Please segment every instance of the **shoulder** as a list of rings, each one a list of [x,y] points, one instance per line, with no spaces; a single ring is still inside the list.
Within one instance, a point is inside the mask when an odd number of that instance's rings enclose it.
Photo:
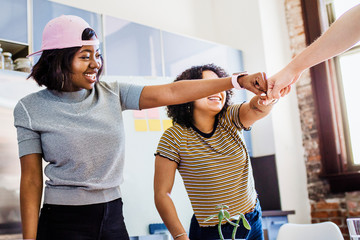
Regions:
[[[232,104],[231,106],[230,104],[224,113],[220,118],[220,121],[224,121],[228,120],[229,121],[230,119],[230,122],[233,118],[238,116],[240,108],[242,104]]]
[[[119,86],[118,82],[114,81],[102,81],[100,80],[95,86],[97,91],[103,91],[110,92],[116,95],[118,95],[118,92]]]
[[[165,131],[164,133],[171,134],[178,134],[176,135],[182,134],[188,130],[186,127],[179,125],[181,124],[176,123],[175,124],[166,130]]]
[[[47,95],[47,89],[43,89],[43,90],[29,94],[22,98],[18,101],[15,107],[15,109],[17,109],[21,106],[28,105],[33,105],[45,100],[45,99],[49,98]]]
[[[41,89],[43,90],[40,90],[36,92],[31,93],[25,96],[18,101],[21,102],[19,101],[25,102],[34,101],[34,100],[46,98],[47,94],[47,92],[50,90],[46,89]]]
[[[139,85],[127,82],[117,81],[106,81],[100,80],[96,85],[97,89],[100,91],[104,90],[112,93],[116,95],[119,95],[119,93],[124,94],[125,94],[129,92],[134,93],[134,91],[137,92],[135,91],[141,92],[144,86],[143,85]]]
[[[219,123],[224,126],[227,126],[231,128],[235,126],[238,130],[240,129],[242,125],[241,125],[239,117],[240,109],[242,105],[243,104],[233,104],[228,107],[226,111],[221,117],[219,120]]]
[[[188,130],[187,128],[180,125],[176,123],[174,125],[166,130],[165,131],[163,134],[162,138],[167,138],[176,139],[177,141],[181,141],[181,140],[184,135]]]
[[[32,93],[20,99],[15,106],[13,110],[13,114],[15,122],[15,124],[19,124],[22,122],[27,122],[29,118],[29,112],[36,111],[36,109],[40,106],[44,106],[44,99],[48,98],[46,95],[46,91],[48,91],[49,90],[45,89],[34,93]]]
[[[231,114],[238,113],[243,103],[239,104],[233,104],[228,107],[227,112],[228,113],[231,115]]]

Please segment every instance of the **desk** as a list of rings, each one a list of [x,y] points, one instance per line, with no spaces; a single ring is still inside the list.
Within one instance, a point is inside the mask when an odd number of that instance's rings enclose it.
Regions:
[[[262,223],[264,232],[265,240],[276,240],[277,235],[280,227],[284,224],[288,222],[288,218],[287,216],[291,214],[295,214],[295,211],[291,210],[292,211],[272,210],[270,211],[263,211],[262,214]]]

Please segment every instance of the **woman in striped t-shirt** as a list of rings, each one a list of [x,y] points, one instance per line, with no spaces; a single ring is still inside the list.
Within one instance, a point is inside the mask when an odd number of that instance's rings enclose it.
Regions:
[[[225,91],[195,101],[177,105],[167,106],[169,117],[174,121],[174,126],[166,130],[161,138],[156,152],[154,186],[156,207],[169,231],[176,240],[189,239],[194,240],[219,239],[217,228],[218,220],[214,219],[209,221],[203,221],[209,216],[217,213],[215,206],[222,204],[229,206],[228,210],[232,216],[240,212],[244,214],[251,226],[250,232],[241,225],[238,229],[236,237],[256,240],[263,239],[261,220],[261,208],[256,193],[250,160],[242,134],[242,130],[248,130],[253,123],[269,114],[273,104],[267,100],[265,96],[255,96],[248,103],[230,105],[231,91]],[[178,170],[183,180],[194,211],[194,215],[191,221],[189,237],[185,230],[179,220],[170,195],[173,186],[176,168]],[[190,68],[177,77],[176,81],[187,79],[201,79],[219,78],[227,76],[226,71],[212,64]],[[230,237],[234,227],[224,221],[222,228],[225,239]],[[281,95],[286,95],[291,88],[285,88]]]

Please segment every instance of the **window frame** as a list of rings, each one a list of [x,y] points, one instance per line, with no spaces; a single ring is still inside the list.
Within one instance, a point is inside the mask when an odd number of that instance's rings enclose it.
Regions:
[[[349,162],[349,147],[345,144],[348,139],[346,120],[344,117],[344,106],[341,105],[340,96],[341,92],[341,85],[336,84],[336,79],[339,78],[339,74],[336,70],[339,64],[337,59],[334,58],[317,65],[310,69],[311,79],[317,123],[319,143],[319,147],[321,158],[322,167],[320,177],[327,179],[329,183],[331,192],[335,193],[360,190],[360,173],[357,168],[352,168]],[[322,30],[321,26],[322,22],[321,11],[324,11],[318,0],[301,0],[302,9],[304,24],[306,44],[308,45],[316,40],[322,34]]]

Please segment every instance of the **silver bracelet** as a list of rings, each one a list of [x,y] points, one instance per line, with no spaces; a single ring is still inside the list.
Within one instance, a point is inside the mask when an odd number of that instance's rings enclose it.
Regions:
[[[184,233],[182,233],[175,236],[174,239],[176,239],[182,236],[188,234],[186,232]]]

